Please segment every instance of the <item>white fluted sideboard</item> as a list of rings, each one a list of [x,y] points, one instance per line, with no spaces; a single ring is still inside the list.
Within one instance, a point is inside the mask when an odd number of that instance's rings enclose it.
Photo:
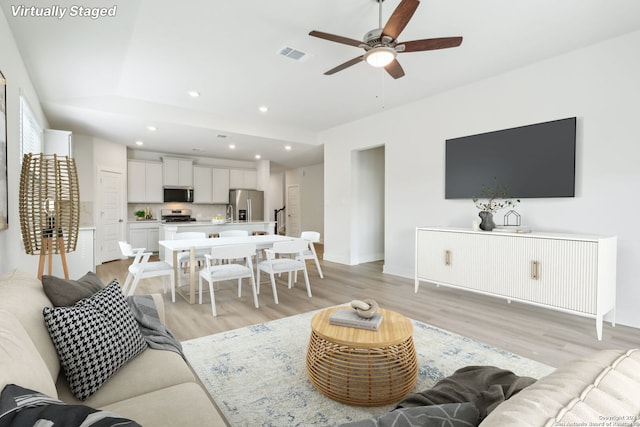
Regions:
[[[418,227],[416,231],[415,290],[417,294],[420,281],[467,290],[515,301],[536,305],[596,319],[597,338],[601,341],[604,316],[610,312],[611,323],[615,325],[616,268],[617,237],[550,233],[514,233],[475,231],[460,228]]]

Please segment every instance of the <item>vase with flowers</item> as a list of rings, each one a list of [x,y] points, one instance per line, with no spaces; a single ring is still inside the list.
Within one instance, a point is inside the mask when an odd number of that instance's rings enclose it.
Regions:
[[[493,220],[493,213],[506,207],[514,207],[521,201],[518,199],[514,200],[509,197],[509,187],[498,184],[497,177],[494,177],[494,182],[492,187],[482,184],[481,188],[481,198],[476,197],[472,199],[478,209],[480,210],[479,215],[481,219],[480,228],[485,231],[491,231],[495,228],[495,224]]]

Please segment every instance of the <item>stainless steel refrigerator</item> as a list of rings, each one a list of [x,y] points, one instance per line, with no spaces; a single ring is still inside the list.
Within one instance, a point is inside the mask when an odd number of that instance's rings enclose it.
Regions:
[[[235,221],[264,221],[264,191],[236,189],[238,190],[230,190],[230,203],[232,207]]]

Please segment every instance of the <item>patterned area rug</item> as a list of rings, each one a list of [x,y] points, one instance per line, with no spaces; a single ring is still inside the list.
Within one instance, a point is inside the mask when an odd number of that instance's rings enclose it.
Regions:
[[[310,334],[310,321],[315,311],[183,342],[183,347],[186,357],[231,426],[327,426],[370,418],[393,409],[393,405],[369,408],[350,406],[336,402],[319,393],[308,380],[305,365],[306,350]],[[414,392],[428,389],[438,381],[462,367],[472,365],[490,365],[510,370],[518,375],[538,378],[554,371],[551,367],[500,349],[437,328],[414,320],[414,338],[419,364],[419,377]]]

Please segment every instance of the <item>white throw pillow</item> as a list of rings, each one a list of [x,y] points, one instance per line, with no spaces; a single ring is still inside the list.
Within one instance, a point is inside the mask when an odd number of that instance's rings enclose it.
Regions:
[[[57,392],[49,371],[46,365],[29,336],[16,317],[8,311],[0,309],[0,391],[8,384],[14,384],[40,392],[53,397],[57,397]]]

